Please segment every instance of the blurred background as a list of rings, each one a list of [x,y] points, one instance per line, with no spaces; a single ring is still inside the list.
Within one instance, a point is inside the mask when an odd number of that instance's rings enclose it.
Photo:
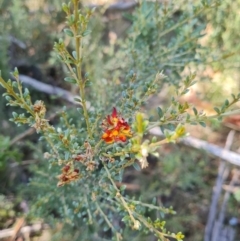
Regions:
[[[113,87],[124,81],[130,71],[136,72],[140,81],[144,81],[154,76],[159,71],[163,70],[167,78],[162,84],[159,94],[152,97],[143,108],[151,115],[157,106],[167,106],[173,91],[172,86],[178,87],[179,83],[190,72],[196,71],[198,82],[182,100],[194,104],[198,110],[204,111],[209,115],[215,114],[214,107],[220,105],[233,94],[240,93],[240,26],[240,0],[207,1],[193,0],[168,0],[150,1],[140,4],[134,1],[120,1],[96,0],[94,1],[81,1],[81,5],[89,8],[97,7],[90,23],[91,34],[85,38],[84,66],[83,70],[94,80],[94,84],[88,91],[89,101],[109,109],[114,98]],[[227,241],[240,240],[240,182],[239,165],[232,165],[214,156],[211,152],[193,148],[182,143],[164,145],[159,152],[159,158],[149,157],[149,167],[141,172],[130,168],[125,171],[124,178],[128,194],[147,200],[155,198],[159,205],[172,206],[178,215],[166,217],[168,229],[175,231],[181,230],[185,235],[185,241]],[[5,98],[0,98],[0,240],[38,240],[42,241],[55,240],[109,240],[108,234],[96,228],[79,227],[81,217],[73,214],[76,207],[68,212],[64,208],[64,203],[71,202],[72,192],[65,201],[56,185],[57,179],[48,176],[49,168],[43,156],[47,149],[33,129],[26,126],[17,127],[9,121],[13,111],[20,112],[21,110],[7,107]],[[30,90],[33,100],[43,100],[47,106],[49,120],[56,126],[60,123],[58,113],[66,105],[69,113],[74,119],[78,118],[72,98],[78,91],[70,84],[63,81],[67,71],[57,58],[53,50],[53,43],[62,37],[71,51],[72,47],[70,40],[64,36],[65,15],[61,10],[63,1],[55,0],[0,0],[0,64],[1,74],[4,79],[11,78],[10,72],[17,66],[23,82]],[[222,149],[226,146],[238,156],[240,149],[240,115],[235,115],[219,121],[210,121],[206,127],[188,125],[187,129],[191,136],[205,141],[207,145],[215,144]],[[126,229],[126,240],[157,240],[149,234],[129,234]],[[222,193],[216,196],[212,199],[212,190]],[[204,7],[204,2],[215,5],[211,8]],[[0,95],[4,93],[0,87]],[[234,108],[240,108],[239,103]]]

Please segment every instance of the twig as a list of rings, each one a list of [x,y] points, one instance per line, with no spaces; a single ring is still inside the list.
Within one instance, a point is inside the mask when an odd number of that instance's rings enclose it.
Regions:
[[[128,190],[135,191],[140,190],[140,186],[138,184],[134,184],[119,182],[115,182],[117,187],[119,188],[124,185],[126,186],[126,190]]]
[[[27,136],[31,135],[36,132],[35,131],[35,130],[34,128],[30,128],[28,129],[22,133],[17,136],[13,139],[12,140],[10,143],[10,145],[12,145],[19,141]]]
[[[96,200],[95,203],[97,209],[105,220],[110,229],[114,231],[115,233],[116,231],[112,224],[101,208]]]
[[[133,211],[135,216],[140,220],[143,225],[144,223],[144,226],[148,228],[150,231],[156,233],[154,234],[158,234],[158,237],[161,238],[162,241],[169,241],[168,237],[173,237],[169,234],[166,234],[162,232],[161,232],[157,229],[144,218],[143,217],[143,216],[134,211]]]
[[[120,202],[128,213],[131,220],[133,224],[133,229],[139,229],[139,221],[135,219],[132,213],[132,212],[128,206],[128,205],[125,200],[120,193],[120,190],[119,190],[111,176],[111,175],[107,167],[104,163],[103,161],[103,163],[104,167],[107,173],[108,177],[116,191],[117,191],[116,197],[119,198],[116,200],[120,200]]]
[[[169,213],[169,209],[162,206],[157,206],[152,204],[144,203],[143,202],[131,199],[125,197],[124,199],[131,203],[145,207],[146,207],[153,210],[154,209],[165,213]],[[174,210],[173,212],[172,210],[172,214],[175,214]]]
[[[227,150],[224,149],[216,145],[208,143],[208,142],[200,140],[196,138],[192,137],[184,137],[186,138],[179,139],[179,143],[182,143],[189,146],[199,149],[201,149],[207,152],[224,160],[234,165],[240,166],[240,155],[234,152]],[[154,128],[152,128],[149,132],[154,135],[164,137],[163,133],[161,132],[160,128],[156,127]]]
[[[105,220],[111,230],[115,233],[116,237],[116,240],[118,241],[122,240],[122,237],[120,233],[118,232],[117,231],[112,224],[101,208],[97,201],[95,201],[95,206],[96,204],[97,209]]]
[[[85,201],[87,205],[87,210],[89,218],[89,224],[93,224],[93,220],[89,205],[87,195],[85,195]]]

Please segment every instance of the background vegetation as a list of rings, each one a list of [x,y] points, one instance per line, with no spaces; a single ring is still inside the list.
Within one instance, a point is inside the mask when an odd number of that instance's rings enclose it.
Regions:
[[[91,34],[86,37],[84,44],[89,47],[84,60],[84,72],[89,74],[89,78],[94,81],[88,92],[89,99],[101,110],[110,110],[115,100],[120,98],[119,93],[124,93],[124,84],[129,81],[133,73],[137,74],[140,87],[146,85],[160,69],[168,76],[159,86],[159,94],[152,97],[148,103],[143,100],[142,107],[150,117],[155,107],[162,107],[171,102],[172,89],[167,87],[172,84],[178,87],[181,80],[185,78],[190,72],[195,71],[198,82],[190,93],[183,100],[196,105],[198,109],[215,114],[214,106],[220,104],[233,93],[239,93],[239,33],[238,29],[240,1],[189,1],[180,0],[176,1],[145,2],[126,11],[106,10],[110,3],[97,8],[90,23]],[[16,223],[17,217],[25,217],[26,223],[30,224],[40,220],[50,225],[51,229],[49,240],[106,240],[111,237],[107,227],[103,227],[101,221],[95,226],[81,226],[81,220],[85,218],[85,213],[76,214],[79,205],[70,200],[78,191],[77,187],[67,186],[62,189],[56,188],[56,178],[59,169],[53,166],[51,170],[52,176],[48,175],[49,167],[42,155],[47,151],[46,146],[39,140],[39,136],[21,127],[16,127],[8,120],[11,116],[12,110],[5,108],[6,100],[1,97],[0,164],[0,221],[1,229],[12,227]],[[169,144],[159,149],[159,158],[150,157],[148,169],[140,171],[130,168],[125,171],[123,181],[126,185],[127,194],[147,202],[151,201],[166,206],[173,206],[177,212],[176,216],[166,216],[167,228],[175,232],[180,230],[186,235],[185,240],[203,240],[205,226],[219,161],[199,150],[195,150],[180,144],[175,145]],[[63,29],[65,25],[65,16],[61,10],[62,1],[0,0],[0,66],[3,78],[9,78],[9,73],[16,65],[21,73],[48,84],[66,89],[74,95],[77,90],[70,84],[63,81],[67,70],[58,60],[53,50],[53,43],[63,36]],[[239,130],[237,118],[220,123],[211,122],[204,128],[200,126],[189,126],[188,130],[191,135],[223,146],[230,127]],[[47,104],[52,123],[56,125],[64,123],[64,117],[60,118],[62,106],[66,104],[69,115],[75,120],[79,117],[74,105],[60,98],[40,92],[32,88],[33,100],[43,99]],[[232,195],[226,222],[239,214],[239,199]],[[151,234],[139,235],[125,228],[124,234],[125,240],[154,240]],[[232,147],[237,153],[239,146],[239,136],[237,133]],[[149,212],[148,216],[157,216],[161,213]],[[114,88],[117,84],[121,92],[115,93]],[[88,1],[82,5],[90,5]]]

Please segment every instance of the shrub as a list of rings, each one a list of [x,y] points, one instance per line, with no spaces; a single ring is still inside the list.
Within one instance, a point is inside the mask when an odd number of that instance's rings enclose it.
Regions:
[[[94,238],[98,229],[100,235],[117,240],[125,239],[135,235],[137,231],[147,234],[151,232],[160,240],[167,240],[174,239],[180,241],[185,237],[179,230],[175,233],[166,229],[164,214],[176,214],[172,207],[167,208],[156,204],[154,199],[152,203],[146,203],[128,195],[125,191],[125,186],[120,184],[125,170],[131,166],[138,170],[148,167],[148,158],[150,154],[155,155],[158,148],[167,143],[175,143],[177,139],[186,136],[186,124],[199,124],[205,127],[205,122],[210,119],[217,119],[229,114],[228,109],[239,100],[240,94],[232,96],[232,100],[225,100],[221,107],[215,107],[216,115],[208,116],[187,102],[181,104],[180,97],[186,94],[195,82],[195,73],[190,73],[179,82],[180,74],[187,65],[193,62],[198,63],[205,60],[198,57],[198,40],[204,26],[195,20],[203,11],[209,11],[216,6],[216,2],[210,3],[204,1],[186,11],[186,5],[182,6],[183,13],[176,16],[175,21],[171,19],[175,12],[174,7],[168,8],[163,4],[142,2],[132,18],[133,23],[128,38],[123,46],[127,57],[126,62],[120,69],[129,65],[131,69],[125,79],[121,79],[116,87],[116,79],[99,84],[99,78],[91,79],[92,75],[87,73],[87,66],[83,65],[87,54],[85,38],[91,33],[88,24],[94,12],[93,9],[78,10],[79,0],[74,0],[67,4],[63,4],[62,8],[66,15],[66,27],[64,31],[67,38],[71,40],[71,45],[67,47],[63,38],[54,44],[54,49],[59,59],[67,67],[67,76],[63,79],[79,89],[79,96],[74,99],[79,106],[76,110],[78,117],[71,118],[66,107],[61,112],[61,123],[57,128],[50,124],[46,117],[46,107],[43,101],[39,100],[33,103],[28,89],[22,87],[17,68],[12,74],[15,79],[6,81],[0,76],[0,82],[6,92],[4,95],[9,105],[24,109],[26,113],[13,113],[12,121],[19,125],[26,124],[35,128],[37,132],[41,134],[41,140],[47,143],[49,150],[43,155],[49,162],[49,174],[40,172],[41,179],[35,179],[31,184],[41,188],[41,194],[36,193],[38,200],[35,204],[36,211],[42,215],[63,218],[68,225],[78,229],[81,238],[85,238],[82,233],[88,237]],[[158,93],[163,84],[166,77],[160,70],[165,68],[169,79],[169,83],[175,84],[175,90],[169,106],[163,107],[158,106],[152,118],[141,110],[151,96]],[[154,127],[160,127],[165,135],[160,141],[155,137],[151,139],[145,134]],[[148,214],[156,210],[160,217]],[[101,101],[100,94],[105,93],[104,101]],[[86,233],[85,226],[89,226]],[[100,234],[102,230],[106,235]],[[74,46],[75,50],[69,51]],[[67,236],[71,236],[68,230]],[[56,185],[56,175],[58,180]]]

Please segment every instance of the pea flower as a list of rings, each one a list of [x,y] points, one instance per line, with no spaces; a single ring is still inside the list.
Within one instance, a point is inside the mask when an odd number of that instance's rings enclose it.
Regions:
[[[102,136],[102,138],[105,142],[109,144],[119,141],[125,142],[127,139],[127,137],[131,137],[132,135],[129,124],[121,117],[119,116],[118,115],[116,108],[114,107],[112,111],[112,114],[107,116],[103,121],[102,126],[102,128],[104,132]]]

